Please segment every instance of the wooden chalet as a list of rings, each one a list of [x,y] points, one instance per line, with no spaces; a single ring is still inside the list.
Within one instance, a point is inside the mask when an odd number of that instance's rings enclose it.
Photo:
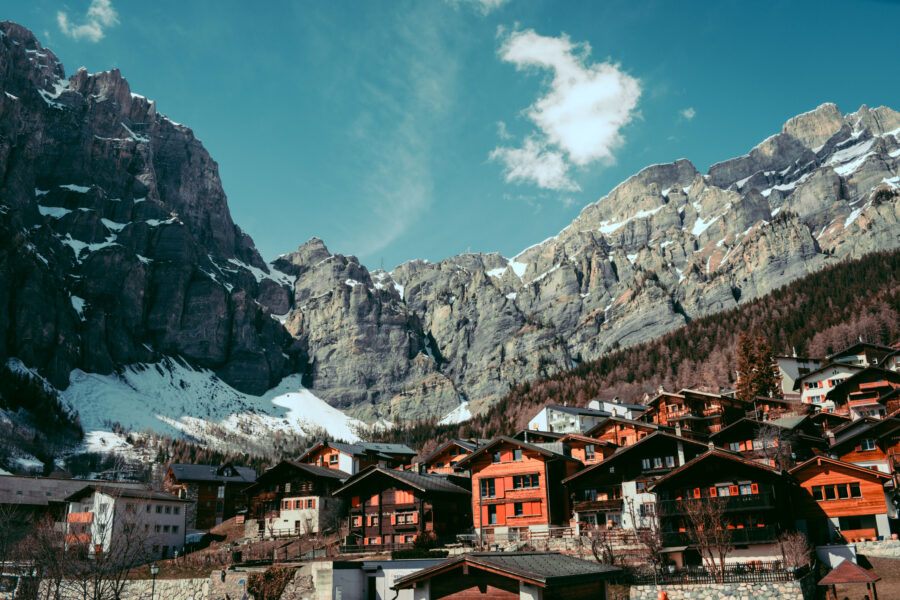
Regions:
[[[862,419],[847,424],[832,431],[833,441],[828,449],[828,454],[833,458],[861,466],[874,468],[890,475],[900,473],[900,422],[899,418],[886,418],[882,420]]]
[[[698,434],[710,434],[745,416],[748,408],[744,402],[728,396],[689,389],[682,389],[678,393],[662,392],[650,400],[649,410],[640,418],[645,421]]]
[[[220,466],[173,463],[168,467],[163,484],[163,490],[195,503],[187,509],[186,520],[186,527],[207,530],[234,516],[239,511],[245,508],[244,490],[256,480],[257,475],[255,470],[249,467],[235,466],[229,463]]]
[[[833,431],[834,429],[850,422],[851,418],[847,415],[842,415],[823,411],[814,413],[809,417],[811,423],[817,427],[823,436],[826,432]]]
[[[798,378],[795,383],[795,390],[800,393],[802,403],[811,405],[815,411],[839,412],[833,402],[825,400],[827,393],[834,387],[866,367],[860,365],[837,362],[828,362],[818,369]]]
[[[600,440],[588,436],[571,433],[566,435],[558,441],[568,447],[570,452],[571,456],[586,465],[594,464],[603,460],[614,453],[617,450],[618,446],[612,442]]]
[[[431,473],[454,474],[456,471],[455,464],[473,452],[479,444],[474,440],[451,439],[443,443],[433,452],[423,460],[422,464],[426,472]]]
[[[476,533],[490,539],[519,539],[536,534],[552,534],[555,527],[568,527],[569,511],[568,497],[560,481],[582,468],[581,462],[570,455],[568,447],[561,443],[545,444],[531,444],[516,439],[501,436],[484,445],[458,463],[459,467],[468,468],[472,474],[472,511]]]
[[[900,372],[888,370],[877,367],[866,367],[852,375],[829,390],[825,396],[826,400],[832,402],[837,413],[848,414],[853,418],[869,417],[882,418],[889,411],[887,406],[888,400],[887,396],[892,392],[900,388]]]
[[[327,468],[289,460],[279,463],[264,472],[255,483],[244,490],[248,507],[248,519],[256,522],[258,535],[262,537],[275,537],[315,533],[336,528],[344,507],[339,500],[332,496],[332,492],[350,478],[350,474],[333,468]]]
[[[574,512],[575,526],[579,533],[596,529],[631,529],[642,526],[642,519],[652,516],[655,497],[647,488],[658,478],[706,451],[708,446],[702,443],[660,431],[656,431],[632,445],[622,448],[601,462],[590,466],[564,479],[563,483],[569,492]]]
[[[711,435],[710,439],[716,446],[738,453],[744,457],[771,466],[786,469],[815,455],[825,453],[828,444],[808,417],[789,417],[768,421],[759,421],[747,418],[742,419]]]
[[[424,535],[442,540],[470,530],[472,522],[471,507],[471,492],[451,482],[448,477],[435,474],[423,474],[373,465],[350,478],[332,494],[346,502],[348,513],[349,536],[345,541],[345,549],[359,549],[378,550],[410,547],[417,538]]]
[[[879,471],[818,455],[791,469],[790,474],[799,482],[799,487],[795,488],[792,506],[795,519],[812,544],[849,543],[860,540],[889,539],[891,534],[889,517],[892,512],[885,490],[885,484],[891,480],[890,476]]]
[[[662,430],[674,433],[675,429],[661,426],[655,423],[643,421],[627,419],[620,417],[610,417],[599,423],[586,432],[587,436],[623,447],[631,445],[650,434],[658,430]]]
[[[403,444],[359,442],[354,444],[330,441],[319,441],[297,458],[298,462],[315,465],[325,468],[335,468],[353,475],[370,466],[375,465],[390,468],[408,468],[417,454],[414,450]]]
[[[815,412],[810,405],[801,402],[799,396],[795,399],[776,398],[757,396],[747,406],[746,417],[761,421],[769,421],[791,417],[800,417],[812,414]]]
[[[883,364],[885,358],[894,353],[896,349],[890,346],[886,346],[867,342],[858,342],[827,357],[825,361],[832,362],[836,362],[855,365],[865,367]]]
[[[791,511],[791,482],[785,472],[722,450],[711,449],[657,480],[651,488],[658,496],[657,509],[663,544],[672,560],[678,565],[701,564],[696,542],[692,537],[688,514],[692,501],[715,502],[721,506],[734,548],[725,561],[771,560],[771,556],[780,554],[777,538],[784,531],[793,527]]]
[[[443,599],[472,600],[565,600],[583,598],[607,600],[607,581],[619,572],[619,568],[554,552],[481,553],[477,552],[456,556],[397,579],[393,586],[393,590],[414,590],[416,600],[439,600]]]

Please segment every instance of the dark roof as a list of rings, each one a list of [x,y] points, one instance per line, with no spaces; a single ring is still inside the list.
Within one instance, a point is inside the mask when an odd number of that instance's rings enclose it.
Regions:
[[[849,583],[873,583],[879,581],[881,578],[873,573],[846,559],[817,583],[820,585],[829,585]]]
[[[889,346],[887,346],[866,342],[858,342],[826,357],[830,361],[836,357],[854,355],[858,354],[862,350],[868,348],[881,351],[893,352],[895,349]]]
[[[350,478],[350,474],[335,468],[322,467],[292,460],[282,460],[282,461],[263,472],[254,484],[244,489],[245,494],[251,495],[257,492],[259,487],[266,485],[267,480],[276,476],[272,474],[287,469],[294,469],[303,471],[314,477],[320,477],[337,480],[340,483]]]
[[[543,437],[547,437],[555,439],[559,439],[565,436],[567,433],[536,430],[526,428],[519,431],[512,437],[515,439],[520,439],[524,438],[528,434],[532,434]],[[487,440],[486,443],[491,440]]]
[[[587,408],[585,407],[570,406],[549,404],[544,407],[546,409],[550,409],[574,415],[595,416],[601,416],[606,417],[612,415],[607,411]]]
[[[480,447],[474,452],[465,457],[456,463],[458,467],[473,460],[477,457],[482,455],[499,443],[507,443],[537,452],[544,456],[551,458],[568,460],[576,462],[581,462],[570,456],[565,455],[538,444],[529,443],[516,439],[503,436],[498,436],[486,444]]]
[[[837,367],[851,369],[856,369],[861,370],[865,368],[863,366],[837,362],[828,362],[820,367],[820,368],[796,378],[792,389],[795,390],[801,389],[801,383],[805,380],[826,370]]]
[[[807,419],[807,415],[798,417],[788,417],[767,421],[761,421],[747,417],[742,418],[734,422],[715,433],[710,434],[710,439],[714,440],[725,436],[722,435],[734,428],[739,430],[739,426],[750,424],[759,427],[767,426],[772,426],[791,431],[793,431]]]
[[[836,392],[842,392],[856,383],[860,379],[870,375],[874,374],[888,381],[896,382],[900,382],[900,373],[879,367],[870,366],[861,370],[849,377],[839,384],[835,386],[826,394],[826,398],[833,398]]]
[[[708,445],[685,437],[673,435],[666,432],[657,430],[642,438],[632,445],[621,447],[613,454],[602,461],[587,467],[570,476],[566,477],[561,482],[565,484],[582,476],[596,469],[607,467],[612,461],[618,461],[621,457],[637,448],[638,448],[652,440],[657,440],[663,438],[667,438],[703,447],[708,447]]]
[[[86,485],[81,489],[67,497],[65,501],[75,501],[93,493],[97,492],[119,498],[127,498],[184,503],[192,502],[189,500],[183,500],[172,494],[157,491],[122,488],[106,485]]]
[[[400,589],[412,586],[415,582],[424,580],[465,563],[510,576],[516,579],[525,580],[548,587],[603,579],[619,571],[619,568],[554,552],[491,553],[477,552],[457,556],[432,566],[403,577],[395,581],[393,589]]]
[[[712,448],[705,453],[697,456],[679,467],[676,468],[653,482],[649,489],[654,490],[662,483],[673,478],[682,473],[693,468],[701,462],[715,458],[724,459],[745,465],[776,476],[783,472],[762,464],[753,460],[749,460],[736,453],[729,452],[718,448]]]
[[[330,441],[319,441],[304,452],[297,460],[300,461],[313,451],[322,446],[330,447],[352,456],[362,457],[373,454],[382,456],[389,459],[391,455],[401,455],[416,456],[416,452],[404,444],[375,443],[367,442],[360,442],[352,444],[342,442]]]
[[[864,421],[865,425],[854,429],[843,435],[837,436],[831,446],[832,450],[848,443],[853,442],[860,437],[865,436],[873,437],[877,439],[900,428],[900,419],[894,418],[886,418],[882,420],[861,419],[853,423]]]
[[[219,466],[178,463],[173,463],[169,465],[169,469],[178,481],[206,481],[229,482],[242,482],[251,483],[255,481],[257,477],[256,471],[249,467],[236,466],[229,464]],[[225,476],[221,474],[227,468],[232,468],[237,475],[231,476]]]
[[[474,451],[478,446],[474,443],[466,440],[456,439],[450,439],[442,444],[434,451],[424,458],[422,462],[426,463],[445,449],[451,445],[457,445],[470,452]]]
[[[28,477],[7,475],[0,477],[0,504],[17,504],[37,506],[45,506],[51,502],[62,502],[70,495],[82,489],[93,482],[91,480],[75,479],[65,479],[38,477]],[[108,485],[123,488],[145,489],[147,485],[142,483],[95,481],[93,483]]]
[[[348,479],[343,486],[334,491],[333,495],[344,493],[363,480],[379,474],[389,477],[424,492],[454,493],[470,495],[471,492],[450,482],[446,476],[435,474],[420,474],[410,471],[393,469],[372,465]]]
[[[605,440],[596,439],[586,435],[574,433],[567,433],[559,441],[564,443],[568,440],[572,440],[581,441],[586,443],[598,445],[617,446],[615,443]]]
[[[818,466],[824,462],[840,468],[844,468],[861,472],[867,475],[883,479],[890,480],[891,476],[875,469],[823,456],[815,456],[792,468],[788,471],[791,475],[804,470],[813,465]]]
[[[621,423],[654,430],[663,429],[669,429],[674,432],[675,427],[662,426],[658,424],[645,421],[635,420],[617,416],[610,416],[586,431],[585,434],[589,435],[606,424],[612,422]]]

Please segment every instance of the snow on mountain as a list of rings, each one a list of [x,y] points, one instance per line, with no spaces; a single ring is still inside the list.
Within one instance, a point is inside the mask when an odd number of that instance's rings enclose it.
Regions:
[[[448,413],[438,422],[442,425],[455,424],[471,419],[472,415],[469,409],[469,405],[468,401],[465,401]]]

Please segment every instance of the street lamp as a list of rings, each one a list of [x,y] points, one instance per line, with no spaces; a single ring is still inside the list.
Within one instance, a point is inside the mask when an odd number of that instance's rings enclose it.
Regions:
[[[159,571],[159,565],[155,564],[151,564],[149,568],[152,576],[151,600],[154,600],[155,588],[155,582],[157,575]]]

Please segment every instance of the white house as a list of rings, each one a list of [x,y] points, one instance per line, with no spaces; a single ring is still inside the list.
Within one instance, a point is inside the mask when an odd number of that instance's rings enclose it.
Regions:
[[[85,547],[90,555],[96,557],[102,554],[113,555],[124,562],[137,564],[148,561],[171,557],[183,550],[185,535],[185,515],[188,501],[179,499],[171,494],[147,490],[127,489],[102,485],[88,485],[65,499],[67,504],[65,545],[67,549]]]
[[[826,396],[831,389],[851,376],[864,368],[863,366],[839,363],[828,363],[818,369],[798,378],[795,384],[795,389],[799,390],[801,397],[801,402],[813,405],[817,411],[833,412],[835,407],[832,401],[826,400]]]
[[[561,405],[547,404],[528,423],[528,430],[564,433],[582,433],[591,428],[601,421],[611,416],[609,412],[597,409]]]
[[[304,495],[282,497],[278,514],[266,518],[266,534],[273,536],[284,535],[302,535],[315,534],[333,525],[342,510],[344,502],[340,499],[328,496]]]
[[[781,386],[784,397],[788,399],[792,398],[796,399],[799,394],[794,390],[797,380],[813,371],[818,370],[821,366],[821,360],[817,358],[805,357],[794,356],[776,356],[775,358],[779,368],[781,379]]]

